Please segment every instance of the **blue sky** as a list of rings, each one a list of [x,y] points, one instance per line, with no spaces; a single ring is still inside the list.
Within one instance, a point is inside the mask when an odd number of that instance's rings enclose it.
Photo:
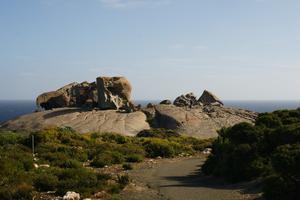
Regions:
[[[97,76],[126,76],[133,84],[133,99],[173,99],[180,94],[193,91],[198,97],[204,89],[211,90],[222,99],[245,100],[300,99],[300,0],[294,0],[0,0],[0,99],[33,99],[41,92],[54,90],[73,81],[94,81]]]

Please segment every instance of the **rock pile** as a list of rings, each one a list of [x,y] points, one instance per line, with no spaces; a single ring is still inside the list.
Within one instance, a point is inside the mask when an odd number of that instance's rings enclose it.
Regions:
[[[131,101],[131,86],[128,80],[124,77],[98,77],[97,82],[87,83],[89,82],[77,83],[75,82],[67,85],[55,91],[49,92],[44,93],[38,96],[36,102],[38,106],[47,110],[54,108],[71,107],[84,107],[91,108],[98,107],[101,109],[112,109],[117,110],[122,109],[129,110],[134,108],[133,104]]]
[[[189,93],[185,95],[182,95],[176,98],[173,104],[176,106],[181,107],[191,107],[199,104],[199,102],[198,102],[196,97],[193,93]]]
[[[204,90],[204,91],[200,98],[197,101],[197,97],[192,93],[189,93],[185,95],[182,95],[176,98],[173,104],[176,106],[181,107],[192,107],[196,106],[209,105],[222,106],[224,105],[222,101],[212,93],[206,90]]]

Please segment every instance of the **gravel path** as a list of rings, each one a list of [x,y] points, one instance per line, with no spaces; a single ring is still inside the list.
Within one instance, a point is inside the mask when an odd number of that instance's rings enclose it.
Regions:
[[[229,185],[211,178],[200,175],[199,170],[206,158],[190,158],[167,160],[161,160],[156,163],[155,162],[141,166],[137,169],[134,170],[128,173],[133,182],[122,194],[123,199],[130,200],[208,200],[243,200],[254,199],[253,196],[258,196],[255,194],[249,194],[253,189],[254,183],[250,183]],[[248,194],[244,194],[246,190]],[[249,188],[253,188],[250,191]]]

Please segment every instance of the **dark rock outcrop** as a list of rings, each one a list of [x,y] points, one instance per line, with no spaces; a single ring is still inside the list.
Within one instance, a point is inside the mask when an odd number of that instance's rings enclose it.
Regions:
[[[182,95],[176,98],[173,104],[176,106],[181,107],[191,107],[197,105],[199,105],[199,101],[198,103],[196,96],[192,93],[189,93],[185,95]]]
[[[160,104],[167,105],[171,105],[173,103],[169,100],[164,100],[160,102]]]
[[[210,104],[217,105],[224,105],[222,101],[216,96],[210,92],[206,90],[204,90],[203,94],[201,96],[198,101],[205,105],[212,105]]]

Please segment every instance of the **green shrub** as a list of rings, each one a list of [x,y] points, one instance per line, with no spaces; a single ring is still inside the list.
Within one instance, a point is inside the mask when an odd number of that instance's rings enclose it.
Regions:
[[[130,180],[129,181],[129,176],[127,175],[118,175],[117,180],[118,184],[123,188],[127,185],[129,184]]]
[[[34,187],[39,191],[55,191],[58,185],[59,180],[58,180],[57,176],[53,175],[53,174],[42,171],[38,174],[37,174],[34,180]]]
[[[206,174],[225,177],[227,179],[234,182],[254,179],[260,177],[264,180],[263,189],[264,195],[267,200],[291,200],[300,199],[300,194],[299,190],[300,186],[300,109],[290,111],[286,110],[269,113],[260,114],[254,126],[250,124],[244,123],[238,124],[234,126],[220,130],[218,139],[212,144],[213,152],[202,167],[202,171]]]
[[[300,194],[299,189],[300,185],[298,181],[295,183],[294,181],[288,180],[287,180],[281,176],[277,175],[271,175],[264,180],[263,185],[263,193],[266,200],[295,200],[300,198]]]
[[[112,152],[105,152],[100,154],[95,157],[91,163],[91,166],[102,168],[103,167],[106,165],[119,164],[123,163],[125,161],[125,157],[120,153],[115,151],[110,151]]]
[[[76,169],[61,169],[55,172],[55,175],[58,177],[59,181],[57,188],[57,192],[60,196],[64,194],[68,191],[75,191],[80,193],[83,197],[87,197],[104,187],[105,176],[100,176],[93,172],[93,171],[83,168],[80,168]]]
[[[157,139],[155,140],[150,140],[144,143],[145,149],[147,156],[152,158],[159,157],[167,157],[165,158],[173,157],[175,154],[175,152],[172,146],[167,142],[162,140]]]
[[[5,187],[1,186],[0,189],[0,199],[3,200],[31,200],[33,197],[33,189],[31,185],[26,183],[21,183],[23,184],[16,185],[13,187]]]
[[[140,154],[130,154],[132,155],[127,155],[126,158],[126,162],[134,162],[132,163],[137,162],[142,162],[144,160],[144,156]]]
[[[259,126],[263,126],[269,128],[277,128],[282,126],[283,125],[281,119],[275,114],[263,113],[265,114],[260,114],[257,120],[256,121],[256,125]]]
[[[13,190],[12,192],[11,188],[7,188],[2,186],[0,188],[0,199],[3,200],[13,200]]]
[[[102,141],[106,142],[110,142],[120,144],[125,144],[126,142],[126,137],[123,136],[119,134],[109,133],[93,133],[91,136],[92,140],[93,139],[101,138],[102,140]]]
[[[176,133],[174,130],[162,129],[151,129],[147,130],[144,130],[137,134],[137,137],[151,137],[162,138],[166,139],[164,138],[176,137],[180,137],[180,134]]]
[[[133,166],[131,164],[127,163],[126,163],[122,165],[123,169],[126,170],[132,170],[133,168]]]
[[[22,143],[25,140],[24,137],[19,134],[13,133],[0,133],[0,144],[1,146],[10,145],[14,145]]]

